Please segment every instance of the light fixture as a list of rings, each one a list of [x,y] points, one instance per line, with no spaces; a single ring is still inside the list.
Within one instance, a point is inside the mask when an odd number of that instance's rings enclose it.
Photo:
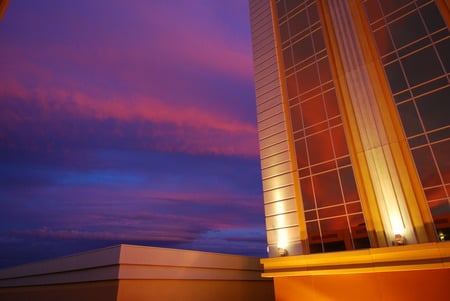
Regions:
[[[282,256],[287,256],[288,254],[287,250],[285,248],[279,247],[278,246],[278,250],[277,248],[279,256],[284,257]]]
[[[397,246],[400,245],[405,245],[406,243],[406,239],[403,235],[399,234],[395,234],[394,238],[393,245]]]

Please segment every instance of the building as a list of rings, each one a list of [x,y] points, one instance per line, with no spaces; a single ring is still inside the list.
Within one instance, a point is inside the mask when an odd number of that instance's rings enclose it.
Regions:
[[[269,259],[263,259],[266,277],[274,277],[277,300],[297,300],[301,297],[311,300],[391,300],[421,300],[420,296],[430,299],[450,299],[450,293],[441,289],[450,279],[450,236],[450,71],[449,0],[400,0],[392,1],[368,0],[249,0],[250,7],[261,162]]]
[[[0,20],[2,19],[5,13],[7,7],[9,3],[9,0],[0,0]]]
[[[131,300],[135,301],[144,300],[238,300],[242,301],[255,300],[272,301],[274,297],[272,280],[261,278],[261,265],[258,258],[253,257],[195,251],[127,245],[121,245],[9,268],[0,270],[0,300],[8,301],[25,300],[91,300],[102,301]]]

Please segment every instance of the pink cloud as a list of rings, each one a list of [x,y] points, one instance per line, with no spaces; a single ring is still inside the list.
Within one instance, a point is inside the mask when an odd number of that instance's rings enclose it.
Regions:
[[[20,99],[23,105],[31,102],[41,110],[41,116],[22,114],[16,110],[5,107],[2,114],[3,122],[10,126],[14,123],[21,123],[25,117],[30,121],[44,118],[49,120],[66,112],[85,118],[100,120],[113,119],[120,122],[148,122],[161,125],[146,132],[144,128],[138,128],[135,133],[126,133],[133,135],[138,139],[149,137],[160,137],[160,142],[158,146],[161,150],[197,153],[230,154],[236,155],[253,156],[257,155],[256,132],[256,126],[239,120],[234,120],[233,117],[205,111],[189,103],[182,105],[169,104],[157,99],[143,95],[131,96],[127,99],[116,97],[95,98],[82,92],[66,90],[62,88],[41,86],[32,90],[28,90],[18,82],[11,80],[5,83],[0,83],[0,97]],[[116,134],[120,134],[116,128]]]

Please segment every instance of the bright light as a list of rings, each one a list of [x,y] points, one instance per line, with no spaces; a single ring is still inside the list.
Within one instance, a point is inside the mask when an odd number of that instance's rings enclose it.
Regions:
[[[287,230],[285,229],[280,229],[277,243],[277,248],[286,249],[288,245],[288,239]]]

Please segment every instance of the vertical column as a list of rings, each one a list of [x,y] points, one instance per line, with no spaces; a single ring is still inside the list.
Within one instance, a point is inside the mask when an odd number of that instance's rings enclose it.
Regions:
[[[268,252],[270,257],[298,254],[302,253],[299,224],[298,202],[296,198],[298,187],[294,187],[299,184],[295,179],[287,126],[285,109],[283,105],[282,92],[280,85],[279,61],[277,55],[276,42],[270,0],[250,0],[250,10],[252,37],[257,108],[257,115],[262,173],[268,247]]]
[[[7,7],[9,3],[9,0],[0,0],[0,20],[2,19],[5,13]]]
[[[382,120],[380,111],[360,47],[347,1],[329,0],[329,7],[332,21],[343,66],[347,86],[362,144],[362,153],[357,155],[363,155],[367,161],[370,178],[373,185],[385,232],[388,240],[405,240],[409,243],[416,243],[416,238],[406,203],[405,196],[399,178],[399,174],[396,168],[385,127]]]

